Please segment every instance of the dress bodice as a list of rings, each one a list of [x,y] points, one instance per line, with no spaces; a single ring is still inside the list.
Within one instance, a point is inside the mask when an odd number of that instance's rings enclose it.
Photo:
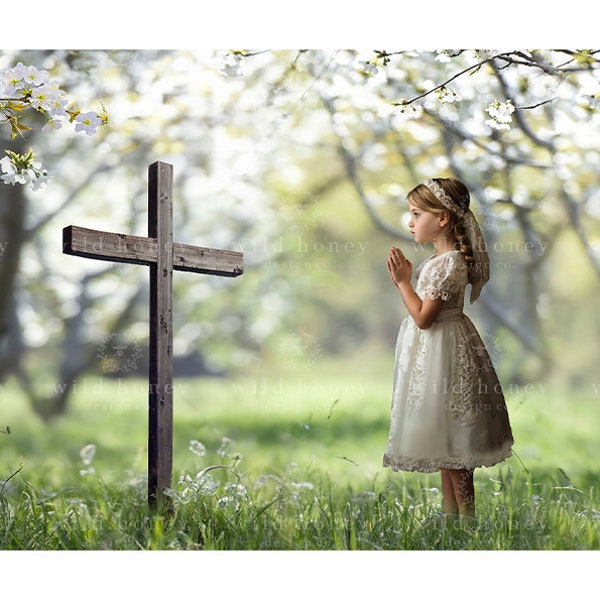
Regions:
[[[417,283],[415,291],[418,297],[423,301],[426,295],[433,300],[441,298],[445,301],[440,314],[446,311],[463,309],[466,286],[468,282],[468,270],[467,265],[460,251],[454,250],[442,254],[438,256],[434,255],[422,262],[417,268],[415,272]]]

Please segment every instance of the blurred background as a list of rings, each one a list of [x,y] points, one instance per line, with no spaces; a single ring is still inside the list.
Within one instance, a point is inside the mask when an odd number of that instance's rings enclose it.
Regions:
[[[35,129],[11,141],[8,128],[0,129],[3,148],[23,152],[33,147],[53,178],[45,188],[34,192],[20,186],[0,185],[0,384],[16,384],[29,410],[47,424],[69,412],[73,395],[92,375],[119,381],[147,376],[148,273],[144,267],[103,262],[63,255],[61,229],[68,225],[141,235],[147,234],[147,166],[156,159],[174,164],[174,239],[179,242],[244,252],[245,273],[236,279],[174,273],[175,378],[241,378],[257,382],[268,373],[309,384],[334,364],[341,386],[345,375],[390,378],[395,338],[404,310],[385,269],[389,246],[399,244],[415,265],[431,253],[431,248],[416,247],[408,234],[405,194],[424,178],[453,176],[465,181],[472,193],[471,203],[488,243],[492,273],[479,301],[465,309],[480,331],[507,392],[560,390],[596,402],[600,385],[597,375],[599,316],[596,303],[600,273],[600,156],[597,55],[590,51],[393,51],[315,50],[128,51],[2,51],[0,71],[21,62],[48,70],[78,104],[100,112],[104,105],[111,121],[93,137]],[[492,108],[509,100],[516,110],[498,121]]]

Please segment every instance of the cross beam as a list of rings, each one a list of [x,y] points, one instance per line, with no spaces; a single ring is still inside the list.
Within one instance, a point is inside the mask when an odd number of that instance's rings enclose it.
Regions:
[[[107,261],[146,265],[156,264],[158,253],[158,243],[156,238],[152,238],[100,231],[74,226],[68,226],[63,229],[63,253]],[[238,252],[206,248],[173,242],[173,270],[186,271],[231,277],[235,277],[243,273],[243,268],[240,264],[242,254]]]
[[[148,464],[148,500],[151,507],[155,506],[164,489],[171,487],[172,473],[173,399],[172,334],[172,270],[188,271],[235,278],[243,273],[243,253],[177,243],[173,243],[172,226],[172,203],[173,171],[172,165],[158,161],[148,166],[148,237],[106,232],[72,226],[63,228],[63,253],[101,260],[146,265],[150,266],[150,295],[149,328],[150,338]]]

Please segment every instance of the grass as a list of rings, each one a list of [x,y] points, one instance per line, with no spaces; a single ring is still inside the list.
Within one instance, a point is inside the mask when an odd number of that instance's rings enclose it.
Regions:
[[[600,548],[600,475],[590,467],[600,450],[600,417],[593,394],[565,395],[544,385],[511,390],[508,400],[518,455],[496,467],[476,470],[477,518],[471,522],[444,525],[439,475],[391,473],[380,466],[388,429],[390,381],[374,367],[366,380],[362,369],[333,365],[317,374],[314,370],[267,374],[235,380],[219,379],[183,380],[176,382],[173,487],[168,497],[170,510],[150,514],[146,507],[146,445],[147,427],[145,381],[87,378],[78,382],[73,409],[49,428],[33,417],[16,387],[5,387],[0,398],[1,428],[10,425],[11,435],[0,435],[0,548],[11,550],[181,550],[596,550]],[[92,444],[96,451],[85,463],[79,451]]]

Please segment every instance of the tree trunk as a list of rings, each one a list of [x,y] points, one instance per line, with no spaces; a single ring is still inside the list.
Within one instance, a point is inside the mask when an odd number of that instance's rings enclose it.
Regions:
[[[27,201],[25,192],[21,185],[7,185],[2,182],[0,186],[0,381],[4,381],[11,372],[18,368],[22,352],[20,342],[20,326],[15,318],[16,282],[19,270],[21,251],[24,240],[24,225],[27,208]]]

